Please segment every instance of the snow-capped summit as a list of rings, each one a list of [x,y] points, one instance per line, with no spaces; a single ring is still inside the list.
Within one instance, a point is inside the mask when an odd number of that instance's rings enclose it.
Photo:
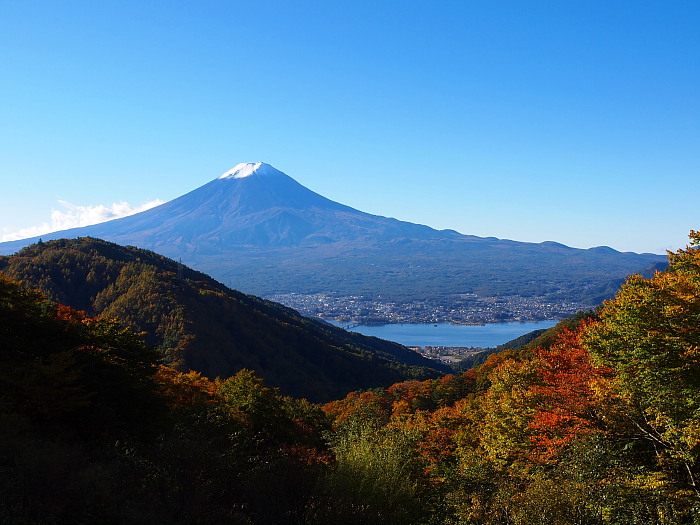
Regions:
[[[240,163],[217,178],[220,179],[225,179],[230,178],[239,179],[248,177],[254,174],[262,175],[277,171],[271,165],[260,162],[255,163]]]
[[[191,253],[239,257],[237,249],[256,247],[320,246],[336,243],[366,246],[393,239],[444,236],[427,227],[365,213],[321,196],[270,165],[262,162],[238,164],[215,179],[184,195],[144,212],[92,226],[41,236],[45,240],[62,237],[91,236],[119,243],[128,244],[150,249],[157,248],[160,253],[177,258]],[[5,250],[14,253],[16,244],[0,243],[0,254]],[[32,240],[22,240],[25,246]]]
[[[451,230],[438,231],[426,226],[366,213],[319,195],[267,163],[239,163],[221,176],[173,200],[142,212],[103,223],[42,235],[43,240],[89,236],[152,250],[207,272],[217,279],[233,283],[248,293],[266,294],[283,292],[314,293],[325,291],[346,295],[399,293],[406,298],[416,289],[414,298],[424,300],[423,293],[452,294],[456,291],[494,296],[507,292],[517,295],[519,290],[577,300],[593,286],[606,286],[611,279],[620,279],[664,258],[656,255],[622,254],[601,249],[580,250],[550,243],[536,244],[463,235]],[[0,254],[10,254],[40,239],[36,238],[0,243]],[[579,296],[567,290],[583,290]]]

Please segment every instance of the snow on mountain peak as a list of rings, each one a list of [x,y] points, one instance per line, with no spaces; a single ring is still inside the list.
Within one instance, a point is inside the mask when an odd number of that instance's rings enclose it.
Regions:
[[[238,164],[217,178],[222,179],[232,178],[237,179],[245,178],[257,172],[260,174],[265,171],[267,171],[266,168],[270,168],[272,167],[261,162],[255,163],[242,163]]]

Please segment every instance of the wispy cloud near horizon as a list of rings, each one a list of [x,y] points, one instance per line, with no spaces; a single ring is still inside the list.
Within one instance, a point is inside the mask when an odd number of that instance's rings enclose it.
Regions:
[[[53,209],[50,214],[50,222],[45,222],[36,226],[32,226],[13,231],[3,231],[1,238],[2,242],[17,240],[46,234],[71,228],[87,226],[135,214],[165,203],[161,199],[156,199],[137,206],[133,206],[127,202],[122,201],[108,205],[76,205],[63,200],[57,201],[64,209]]]

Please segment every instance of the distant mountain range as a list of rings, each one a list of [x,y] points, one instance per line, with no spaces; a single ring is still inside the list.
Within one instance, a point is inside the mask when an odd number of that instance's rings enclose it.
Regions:
[[[40,236],[44,240],[92,236],[120,244],[145,248],[180,261],[244,292],[264,296],[279,293],[329,293],[370,296],[395,301],[476,294],[480,297],[513,296],[536,297],[555,302],[571,301],[592,306],[615,292],[617,284],[629,274],[664,265],[665,255],[622,253],[606,247],[576,249],[552,242],[530,243],[473,236],[365,213],[320,196],[266,163],[240,164],[211,182],[167,203],[141,213],[99,224]],[[10,254],[40,239],[36,238],[0,243],[0,254]],[[494,201],[494,214],[500,212]]]
[[[346,331],[319,320],[303,317],[290,308],[229,289],[208,276],[152,252],[131,247],[124,247],[98,239],[78,238],[43,242],[24,248],[15,256],[0,256],[0,271],[7,277],[46,294],[52,301],[85,311],[92,316],[116,317],[138,332],[145,332],[148,343],[159,349],[166,363],[182,370],[194,370],[212,378],[231,376],[243,368],[251,369],[269,385],[280,388],[282,393],[319,402],[340,398],[350,391],[388,385],[407,379],[425,379],[442,375],[450,369],[398,344]]]

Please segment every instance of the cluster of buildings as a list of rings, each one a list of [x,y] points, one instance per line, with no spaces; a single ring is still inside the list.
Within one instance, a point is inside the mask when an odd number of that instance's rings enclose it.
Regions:
[[[334,320],[339,322],[366,325],[378,324],[425,323],[480,324],[497,322],[518,321],[534,321],[564,318],[586,308],[583,304],[572,302],[552,302],[540,297],[503,296],[499,297],[479,297],[474,294],[466,294],[403,302],[384,300],[379,296],[370,298],[362,296],[342,296],[330,293],[302,294],[285,293],[269,295],[267,298],[295,309],[304,315]]]
[[[447,364],[456,364],[465,359],[465,357],[474,355],[482,352],[486,349],[479,347],[458,347],[436,346],[427,346],[423,347],[417,346],[408,348],[415,351],[428,358],[438,360]]]

